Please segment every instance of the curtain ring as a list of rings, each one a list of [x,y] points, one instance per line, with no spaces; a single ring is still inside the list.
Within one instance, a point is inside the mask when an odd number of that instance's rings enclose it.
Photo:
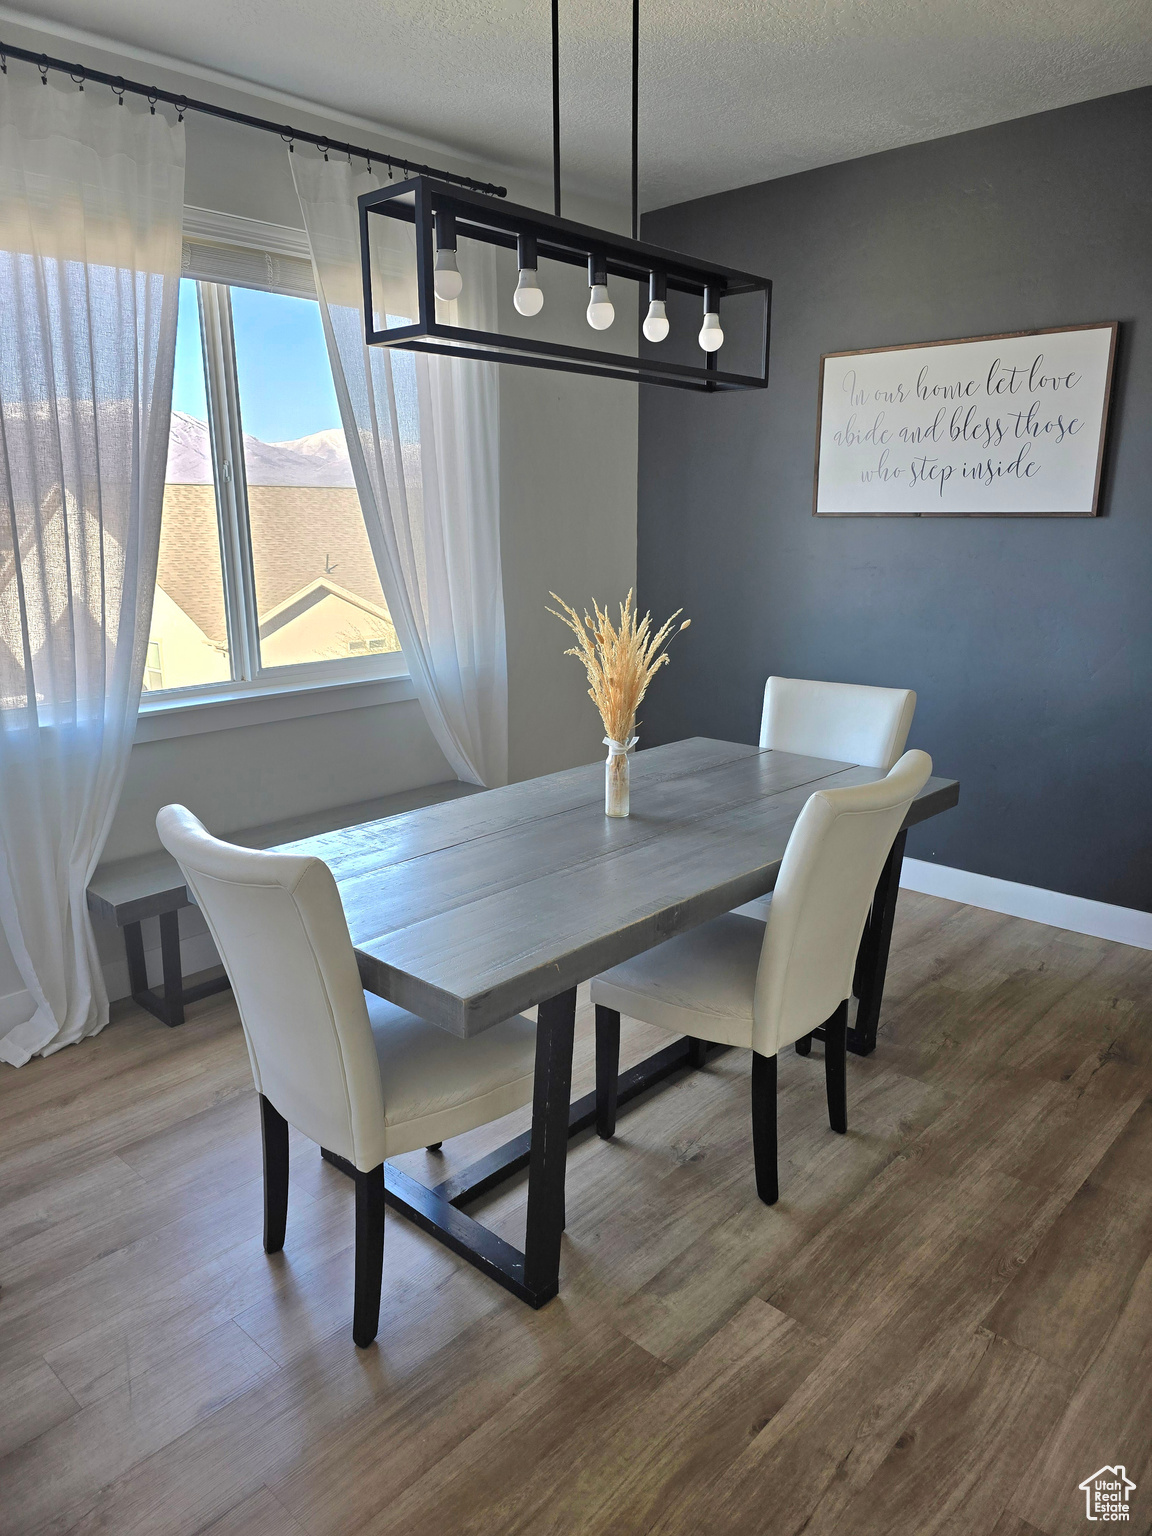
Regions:
[[[178,123],[183,123],[185,111],[187,110],[187,99],[182,96],[176,99],[175,104],[178,116]]]
[[[155,115],[156,107],[159,98],[157,91],[154,89],[148,93],[147,99],[150,107],[150,115]]]
[[[7,59],[5,54],[0,50],[0,73],[7,75]]]
[[[40,73],[41,80],[41,84],[46,86],[48,74],[49,66],[46,62],[41,62],[36,65]]]
[[[325,163],[329,163],[329,142],[326,138],[317,143],[317,148],[322,152]]]
[[[122,107],[124,103],[125,84],[121,76],[111,83],[111,88],[118,99],[118,104]]]
[[[82,71],[72,71],[69,76],[78,86],[78,91],[82,93],[84,89],[84,81],[86,77]]]
[[[290,128],[286,128],[279,133],[281,138],[288,146],[290,153],[294,153],[294,134]]]

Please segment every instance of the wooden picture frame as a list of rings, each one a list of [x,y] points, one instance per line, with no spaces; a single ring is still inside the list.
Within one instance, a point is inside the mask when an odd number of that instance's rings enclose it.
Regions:
[[[812,515],[824,517],[1098,517],[1103,467],[1111,404],[1118,322],[1112,321],[826,353],[820,359]],[[854,359],[876,359],[864,373],[859,365]],[[1037,349],[1035,338],[1061,338]]]

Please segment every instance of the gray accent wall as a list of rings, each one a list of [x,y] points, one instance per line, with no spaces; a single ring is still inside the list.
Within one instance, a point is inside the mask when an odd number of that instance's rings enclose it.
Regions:
[[[931,752],[938,772],[961,779],[961,806],[910,834],[909,856],[1128,907],[1152,911],[1152,89],[1118,95],[664,209],[644,217],[644,238],[771,276],[775,283],[770,387],[764,392],[709,397],[643,386],[640,399],[638,578],[641,600],[659,616],[681,605],[693,621],[643,707],[642,741],[649,745],[696,733],[753,742],[767,674],[914,687],[920,697],[909,743]],[[812,505],[818,374],[821,353],[1116,319],[1121,327],[1099,519],[814,519]]]

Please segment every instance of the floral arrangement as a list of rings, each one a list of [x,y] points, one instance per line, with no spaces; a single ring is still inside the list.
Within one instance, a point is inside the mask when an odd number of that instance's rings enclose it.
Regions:
[[[655,674],[670,659],[665,648],[673,635],[689,627],[690,619],[676,624],[682,610],[678,610],[654,633],[649,612],[639,619],[631,590],[620,607],[619,623],[614,625],[607,609],[593,603],[593,615],[581,614],[554,593],[549,593],[560,609],[547,609],[576,635],[577,644],[563,654],[574,656],[584,664],[590,686],[588,692],[601,716],[609,749],[607,814],[628,815],[627,752],[635,743],[636,713]]]

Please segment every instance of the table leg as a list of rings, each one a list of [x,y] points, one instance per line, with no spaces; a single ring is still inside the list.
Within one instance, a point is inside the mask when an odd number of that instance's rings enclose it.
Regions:
[[[869,919],[864,932],[856,968],[856,987],[859,1003],[855,1026],[848,1031],[848,1046],[855,1054],[868,1055],[875,1047],[903,857],[907,836],[906,831],[901,831],[895,840],[878,882]]]
[[[619,1012],[597,1004],[595,1018],[596,1110],[596,1129],[601,1139],[610,1139],[615,1133],[619,1074],[620,1020]]]
[[[556,1294],[558,1288],[561,1235],[564,1228],[564,1190],[568,1136],[576,994],[575,987],[539,1005],[538,1015],[524,1266],[525,1283],[538,1294]]]
[[[561,1234],[564,1223],[564,1179],[567,1139],[598,1124],[597,1093],[590,1093],[569,1105],[575,1000],[574,990],[541,1005],[537,1039],[537,1061],[532,1128],[429,1189],[390,1162],[384,1165],[386,1203],[529,1305],[537,1309],[557,1294]],[[460,1207],[492,1190],[525,1168],[529,1169],[526,1251],[522,1252],[466,1214]],[[696,1053],[688,1038],[682,1038],[618,1075],[616,1110],[641,1102],[654,1088],[693,1067]],[[350,1177],[356,1176],[354,1165],[327,1149],[322,1157]],[[729,1048],[722,1046],[707,1046],[711,1056]]]

